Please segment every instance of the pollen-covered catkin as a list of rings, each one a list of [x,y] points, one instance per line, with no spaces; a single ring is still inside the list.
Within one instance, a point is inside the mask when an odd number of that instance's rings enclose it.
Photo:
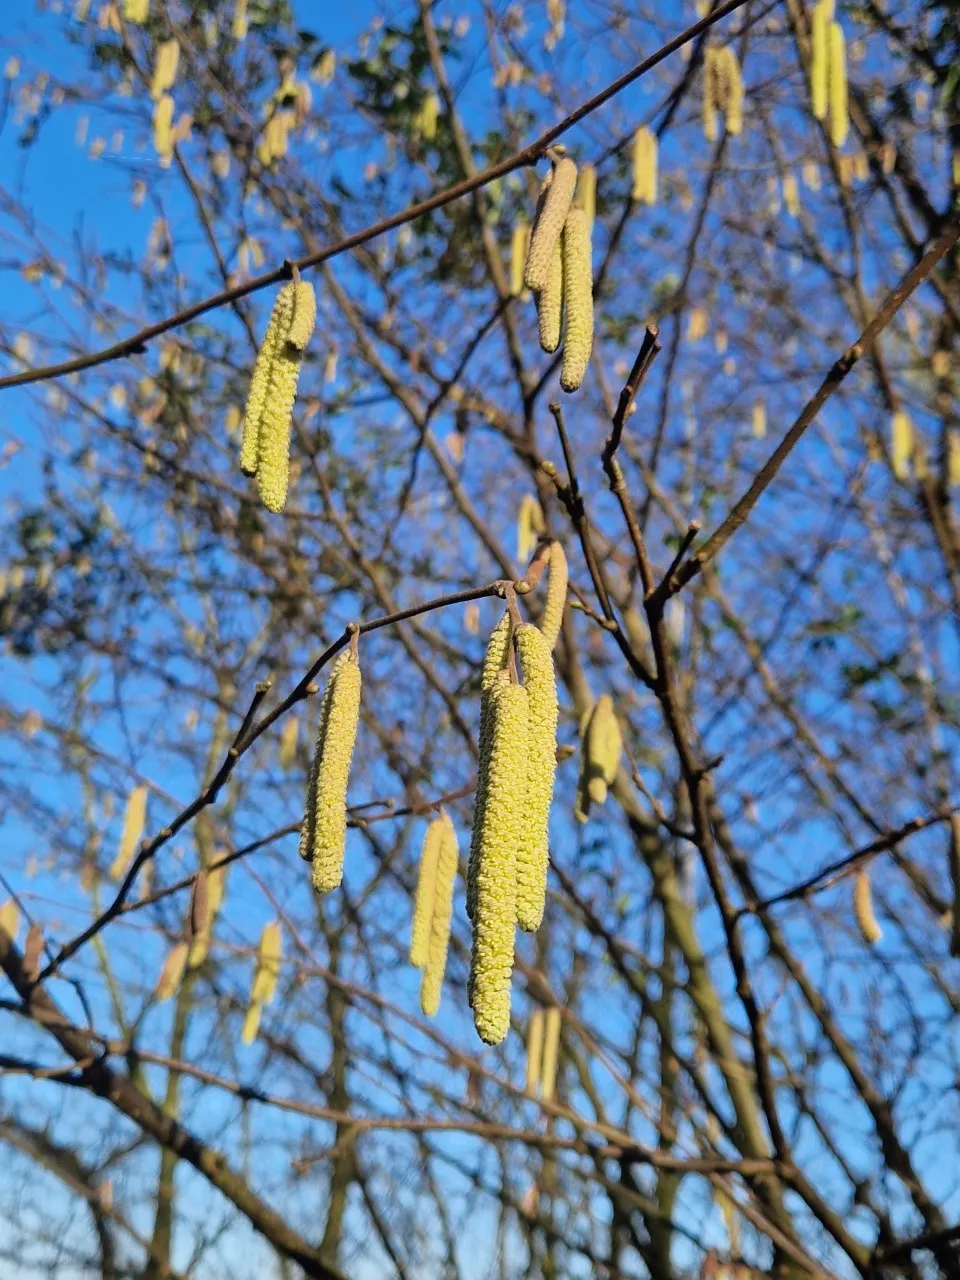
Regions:
[[[529,707],[527,689],[511,681],[510,672],[499,672],[490,691],[490,730],[483,803],[478,818],[473,941],[471,960],[470,988],[476,1029],[486,1044],[500,1044],[509,1030],[510,992],[516,922],[516,852],[522,836],[525,819]]]
[[[740,65],[736,54],[730,46],[725,46],[720,52],[717,64],[723,89],[723,102],[727,132],[735,137],[742,132],[744,92]]]
[[[359,720],[361,685],[360,665],[351,653],[331,678],[332,686],[313,792],[312,875],[313,887],[317,892],[324,893],[338,887],[342,878],[346,836],[346,802],[349,773]]]
[[[444,831],[442,820],[438,818],[428,825],[421,850],[411,932],[409,958],[410,964],[420,969],[426,964],[434,904],[439,854]]]
[[[251,993],[251,1000],[262,1006],[270,1004],[275,996],[280,969],[280,962],[282,951],[282,931],[279,921],[272,921],[265,926],[262,932],[257,954],[256,964]]]
[[[313,845],[316,822],[315,809],[315,801],[317,777],[326,737],[329,708],[336,677],[340,669],[349,656],[349,651],[343,651],[336,659],[329,675],[321,701],[317,735],[308,783],[305,811],[299,838],[299,856],[307,861],[311,861],[313,856]]]
[[[151,97],[157,102],[173,85],[176,78],[179,59],[179,45],[175,37],[161,43],[157,46],[153,76],[151,82]]]
[[[531,1013],[528,1028],[526,1074],[526,1092],[530,1097],[535,1097],[540,1084],[542,1057],[544,1029],[544,1015],[543,1010],[538,1008]]]
[[[301,354],[308,344],[316,323],[317,309],[315,292],[312,284],[301,280],[294,285],[294,305],[292,318],[286,337],[288,344]]]
[[[551,648],[543,634],[532,624],[523,624],[516,630],[516,643],[528,699],[529,714],[527,752],[527,782],[524,825],[516,853],[517,886],[516,891],[517,922],[523,931],[532,932],[539,928],[544,913],[549,859],[549,817],[555,780],[558,707],[556,683]]]
[[[483,808],[486,792],[486,773],[490,744],[490,693],[498,674],[505,668],[512,640],[512,626],[509,614],[505,612],[492,632],[484,658],[481,675],[480,720],[478,742],[478,764],[473,825],[469,857],[466,893],[466,906],[468,917],[473,920],[480,831],[483,823]]]
[[[456,831],[445,810],[439,820],[442,828],[437,867],[432,919],[429,935],[427,957],[421,985],[421,1009],[425,1016],[434,1017],[439,1007],[449,943],[453,897],[459,853]]]
[[[606,800],[608,788],[616,778],[622,747],[621,733],[610,695],[603,694],[581,719],[581,764],[578,782],[575,816],[579,822],[586,823],[592,803],[603,804]]]
[[[894,475],[900,481],[909,480],[914,447],[914,440],[912,423],[908,414],[901,409],[893,414],[891,425],[891,464]]]
[[[540,348],[547,353],[554,353],[560,345],[563,307],[563,261],[561,244],[559,240],[554,249],[549,270],[543,288],[537,295],[537,303]]]
[[[856,873],[854,889],[854,911],[857,924],[864,939],[870,945],[876,944],[882,937],[882,931],[873,911],[871,886],[869,874],[866,870],[861,870]]]
[[[561,236],[574,196],[577,178],[577,165],[568,157],[562,157],[555,164],[550,182],[543,197],[532,232],[525,270],[525,282],[529,288],[539,292],[543,288],[549,271],[554,249]]]
[[[708,142],[715,142],[718,137],[717,116],[718,51],[714,48],[707,47],[704,57],[702,103],[702,121],[704,136]]]
[[[561,1026],[561,1011],[557,1008],[551,1008],[546,1011],[545,1020],[541,1083],[541,1099],[545,1102],[551,1102],[555,1094],[558,1063]]]
[[[526,221],[519,221],[514,225],[511,242],[510,281],[510,291],[512,297],[520,297],[524,289],[523,279],[524,267],[530,239],[530,227]]]
[[[564,549],[559,542],[553,541],[550,547],[546,599],[541,624],[541,631],[551,651],[555,649],[562,625],[568,586],[568,565]]]
[[[835,147],[841,147],[846,140],[849,124],[845,42],[843,30],[839,23],[832,22],[829,29],[829,46],[828,69],[830,130],[831,140]]]
[[[265,507],[275,513],[281,512],[285,505],[289,482],[289,456],[292,415],[301,364],[300,354],[281,341],[271,367],[269,385],[260,425],[257,471],[256,475],[259,495]]]
[[[257,469],[261,424],[269,387],[271,370],[277,350],[285,339],[293,316],[295,295],[293,284],[286,284],[278,292],[264,338],[258,351],[250,384],[244,418],[240,460],[241,471],[248,476],[254,475]]]
[[[645,127],[635,131],[633,143],[633,176],[632,199],[651,205],[656,204],[658,179],[658,141],[656,135],[649,129]]]
[[[825,120],[828,111],[829,57],[829,31],[832,18],[832,6],[820,1],[813,9],[811,24],[811,49],[810,78],[811,104],[814,117],[819,120]]]
[[[581,385],[589,363],[593,341],[594,319],[591,240],[589,228],[582,210],[574,208],[569,211],[563,231],[563,286],[565,317],[565,330],[560,382],[562,389],[569,393],[576,391]]]

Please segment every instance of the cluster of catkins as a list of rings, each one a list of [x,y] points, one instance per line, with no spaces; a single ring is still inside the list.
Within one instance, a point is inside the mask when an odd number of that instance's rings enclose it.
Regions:
[[[563,351],[560,382],[564,392],[575,392],[583,381],[592,351],[594,324],[591,233],[592,211],[583,207],[584,191],[575,205],[574,200],[577,189],[577,166],[568,156],[557,158],[542,183],[526,256],[523,278],[525,285],[536,295],[541,349],[548,353],[556,352],[563,336]]]
[[[739,62],[732,48],[726,46],[720,49],[708,48],[705,53],[703,83],[703,126],[705,139],[715,141],[718,135],[717,117],[719,112],[724,114],[727,133],[738,136],[742,131],[744,92]]]
[[[846,141],[849,125],[845,40],[842,27],[834,19],[834,0],[817,0],[812,16],[810,75],[811,104],[814,117],[819,120],[829,119],[830,139],[837,148]]]
[[[352,644],[340,654],[333,667],[321,701],[320,720],[314,758],[309,778],[304,819],[301,828],[299,850],[301,857],[312,863],[312,884],[317,893],[326,893],[340,885],[343,873],[347,821],[346,804],[349,775],[359,720],[361,689],[361,674],[356,643]]]
[[[303,354],[315,326],[317,310],[313,286],[299,278],[281,287],[277,295],[265,336],[258,352],[250,386],[243,425],[240,466],[245,475],[256,476],[261,500],[270,511],[281,512],[285,504],[289,480],[289,455],[292,413]]]
[[[530,1097],[536,1097],[538,1092],[543,1102],[552,1102],[555,1093],[561,1028],[561,1009],[554,1007],[546,1010],[536,1009],[531,1015],[528,1028],[527,1051],[526,1091]]]
[[[515,928],[534,932],[541,923],[545,906],[548,863],[548,822],[554,784],[558,703],[551,642],[560,629],[551,619],[548,633],[527,622],[516,625],[508,609],[491,636],[483,664],[477,786],[467,883],[467,910],[474,927],[468,992],[478,1034],[488,1045],[501,1042],[509,1029]]]

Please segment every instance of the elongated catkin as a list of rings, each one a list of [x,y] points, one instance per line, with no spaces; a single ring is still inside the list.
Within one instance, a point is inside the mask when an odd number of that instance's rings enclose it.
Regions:
[[[544,1011],[538,1008],[531,1013],[528,1027],[526,1073],[526,1092],[530,1097],[535,1097],[540,1085],[544,1030]]]
[[[854,888],[854,911],[857,924],[864,939],[870,945],[876,944],[882,937],[882,931],[873,911],[871,886],[869,874],[866,870],[861,870],[856,873]]]
[[[656,203],[658,179],[658,141],[656,135],[649,129],[645,127],[637,129],[634,135],[632,158],[632,174],[633,178],[632,199],[651,205]]]
[[[717,119],[717,102],[718,50],[709,46],[704,53],[702,100],[702,122],[704,137],[709,142],[715,142],[718,136]]]
[[[568,157],[562,157],[555,164],[551,180],[546,190],[532,232],[525,270],[525,284],[535,291],[540,291],[544,286],[555,247],[561,236],[575,193],[577,174],[576,164]]]
[[[279,921],[272,921],[263,927],[257,954],[254,976],[251,991],[251,1000],[263,1006],[270,1004],[275,996],[280,970],[280,963],[282,951],[282,929]]]
[[[509,614],[505,612],[492,632],[483,661],[481,676],[480,719],[478,742],[478,766],[471,845],[469,855],[466,894],[466,906],[468,917],[473,920],[480,833],[483,825],[483,808],[486,794],[487,780],[486,773],[490,747],[490,693],[498,675],[506,665],[512,639],[512,626]]]
[[[444,828],[440,818],[428,824],[422,847],[419,864],[410,942],[409,958],[410,964],[420,969],[426,964],[434,907],[434,902],[437,879],[437,869]]]
[[[563,547],[559,542],[553,541],[550,547],[547,590],[545,604],[541,624],[541,630],[551,651],[555,648],[561,630],[568,589],[568,563]]]
[[[321,700],[317,735],[308,783],[304,818],[301,827],[299,841],[299,856],[307,861],[312,861],[314,836],[316,823],[315,804],[317,777],[326,737],[329,708],[336,677],[340,668],[348,658],[348,650],[338,655],[330,672]]]
[[[565,330],[560,382],[562,389],[569,394],[576,391],[581,385],[588,366],[593,344],[594,317],[591,243],[589,227],[583,210],[572,208],[569,213],[563,230],[563,287],[565,318]]]
[[[524,287],[523,278],[525,262],[529,244],[530,232],[529,224],[525,221],[518,221],[513,228],[511,241],[510,282],[511,296],[518,297],[522,295]]]
[[[545,1020],[541,1083],[541,1099],[545,1102],[551,1102],[555,1094],[559,1055],[561,1024],[561,1011],[557,1008],[551,1008],[546,1011]]]
[[[331,689],[315,777],[312,781],[312,806],[308,799],[308,813],[312,811],[313,828],[310,838],[313,888],[318,892],[325,893],[338,886],[342,878],[346,836],[346,801],[350,767],[359,719],[361,687],[361,667],[349,651],[344,661],[331,676]]]
[[[301,280],[294,285],[294,305],[292,317],[286,337],[287,342],[298,352],[302,353],[308,344],[316,322],[317,308],[315,292],[312,284]]]
[[[174,100],[170,94],[165,93],[157,100],[153,114],[154,146],[162,165],[169,165],[173,152],[172,126],[174,110]]]
[[[485,776],[485,793],[477,836],[477,861],[470,987],[476,1030],[485,1043],[496,1044],[503,1040],[509,1028],[511,980],[516,922],[516,853],[524,828],[529,712],[527,690],[511,681],[509,672],[498,673],[490,693],[490,731]]]
[[[558,707],[556,680],[550,646],[542,633],[532,624],[523,624],[516,630],[516,642],[528,698],[527,779],[524,826],[516,854],[517,887],[516,892],[517,923],[523,931],[532,932],[539,928],[544,913],[549,859],[549,817],[555,780]]]
[[[543,288],[537,295],[537,303],[539,338],[541,349],[547,353],[554,353],[560,344],[562,323],[563,301],[563,261],[561,244],[559,240],[554,249],[548,273]]]
[[[251,477],[256,473],[259,451],[261,423],[270,383],[270,375],[276,353],[286,337],[293,316],[295,295],[294,287],[292,283],[282,286],[277,295],[265,335],[258,352],[250,384],[244,418],[240,460],[241,472]]]
[[[811,104],[813,114],[816,119],[822,120],[826,118],[828,109],[829,61],[829,29],[833,14],[825,3],[821,2],[814,6],[811,21],[811,47],[810,80]]]
[[[725,46],[719,53],[718,67],[723,88],[723,103],[726,127],[729,134],[736,136],[742,133],[744,92],[742,77],[739,61],[734,50],[729,46]]]
[[[179,59],[179,45],[175,37],[161,43],[157,46],[153,74],[151,82],[151,97],[157,102],[174,84],[176,77]]]
[[[828,69],[830,133],[834,147],[841,147],[846,139],[849,127],[848,100],[845,41],[842,26],[834,21],[829,27],[829,46]]]
[[[902,482],[910,479],[911,469],[911,461],[914,450],[914,438],[912,422],[908,414],[901,409],[893,414],[891,424],[891,465],[895,477]]]
[[[434,1017],[439,1007],[449,943],[453,898],[459,854],[458,842],[452,821],[444,810],[439,821],[442,829],[436,870],[434,900],[426,963],[421,984],[421,1009],[425,1016]]]
[[[258,459],[256,475],[259,495],[265,507],[275,513],[281,512],[285,505],[289,482],[289,457],[292,416],[301,364],[299,352],[292,352],[288,344],[281,344],[275,354],[271,368],[269,386],[260,424]]]

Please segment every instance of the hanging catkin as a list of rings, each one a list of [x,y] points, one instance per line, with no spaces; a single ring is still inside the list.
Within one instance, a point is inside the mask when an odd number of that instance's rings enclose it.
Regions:
[[[554,540],[550,546],[547,589],[544,609],[541,624],[541,630],[550,650],[555,649],[562,625],[568,585],[568,564],[562,545]]]
[[[434,1017],[439,1007],[449,943],[453,897],[459,853],[456,831],[450,818],[444,810],[440,818],[441,836],[436,870],[434,899],[426,962],[421,985],[421,1009],[425,1016]]]
[[[483,808],[487,786],[486,770],[490,747],[490,693],[498,674],[506,665],[512,641],[512,626],[509,614],[504,613],[491,635],[484,658],[481,675],[480,716],[478,751],[478,766],[473,826],[468,866],[466,905],[468,917],[474,919],[474,901],[479,850],[479,837],[483,824]]]
[[[421,968],[426,964],[433,916],[439,854],[444,832],[444,823],[438,817],[428,825],[423,841],[419,864],[409,951],[409,961],[414,967]]]
[[[574,207],[569,212],[563,230],[563,295],[565,315],[565,330],[560,382],[562,389],[568,393],[576,391],[582,383],[592,351],[594,320],[591,241],[589,228],[583,211]]]
[[[301,354],[307,346],[315,326],[317,311],[315,292],[312,284],[299,279],[294,286],[294,303],[293,314],[287,334],[287,343]]]
[[[582,735],[581,771],[578,786],[578,801],[575,815],[581,823],[586,821],[592,803],[603,804],[607,797],[608,788],[616,780],[622,748],[622,738],[611,695],[603,694],[596,702],[585,718]]]
[[[125,873],[136,851],[141,839],[146,819],[148,789],[141,784],[131,790],[126,803],[123,820],[122,832],[118,851],[108,873],[110,877],[116,879]]]
[[[539,1087],[541,1074],[544,1030],[544,1015],[543,1010],[538,1008],[531,1013],[528,1027],[526,1073],[526,1093],[531,1097],[535,1097]]]
[[[719,51],[716,66],[717,76],[715,81],[722,95],[722,107],[725,113],[726,128],[729,134],[736,136],[742,133],[744,92],[740,64],[735,52],[729,45]]]
[[[153,76],[151,82],[151,97],[157,102],[174,84],[177,72],[179,57],[179,45],[176,39],[172,38],[159,44],[156,51]]]
[[[532,232],[525,270],[525,282],[529,288],[538,291],[544,287],[554,250],[563,230],[574,196],[577,178],[577,165],[568,157],[562,157],[556,162],[549,185],[545,182],[541,189],[542,200]]]
[[[276,514],[282,511],[286,501],[289,479],[289,455],[292,415],[301,364],[301,354],[287,342],[281,342],[277,348],[271,368],[269,385],[260,424],[257,473],[258,492],[265,507]]]
[[[657,200],[658,171],[658,141],[656,135],[649,129],[644,127],[636,130],[633,141],[632,164],[633,185],[632,190],[632,198],[652,206]]]
[[[555,1092],[558,1066],[561,1025],[561,1011],[557,1008],[551,1008],[546,1011],[545,1021],[541,1084],[541,1099],[545,1102],[552,1102]]]
[[[342,878],[346,836],[346,802],[349,773],[359,720],[361,685],[360,663],[349,649],[332,674],[328,685],[329,699],[322,709],[314,769],[311,776],[301,841],[306,837],[306,846],[313,863],[312,882],[316,892],[325,893],[338,886]]]
[[[526,688],[511,681],[510,672],[499,672],[490,691],[489,743],[485,761],[483,802],[475,812],[477,860],[474,896],[474,926],[469,987],[477,1032],[488,1045],[502,1042],[509,1028],[510,990],[516,921],[516,855],[525,822],[525,807],[529,708]]]
[[[279,739],[279,762],[282,769],[289,770],[295,764],[299,733],[299,721],[297,716],[289,716],[285,722]]]
[[[561,243],[559,241],[554,248],[549,270],[543,288],[537,295],[538,326],[540,346],[543,351],[551,354],[556,351],[560,343],[561,335],[563,303],[563,263]]]
[[[525,221],[519,221],[514,226],[511,242],[510,285],[511,296],[520,298],[524,289],[523,281],[524,267],[529,244],[530,232],[529,224]]]
[[[539,537],[545,532],[545,523],[542,509],[536,497],[531,494],[525,494],[521,501],[518,513],[517,538],[517,559],[520,564],[524,564],[529,558],[536,547]]]
[[[261,422],[269,388],[270,374],[275,355],[289,328],[294,313],[295,291],[292,282],[281,287],[277,295],[266,332],[257,355],[249,389],[244,419],[240,459],[240,468],[245,475],[252,476],[256,474],[259,449]]]
[[[839,23],[832,22],[829,31],[829,46],[828,69],[830,130],[831,140],[835,147],[841,147],[846,140],[849,125],[845,41],[842,28]]]
[[[814,117],[819,120],[825,120],[828,111],[829,55],[830,26],[833,18],[833,0],[821,0],[814,6],[811,22],[811,50],[810,73],[811,106]]]
[[[882,931],[873,911],[871,886],[869,872],[861,869],[856,873],[854,888],[854,911],[857,924],[864,939],[870,945],[876,944],[882,937]]]
[[[539,928],[544,913],[549,859],[549,816],[553,793],[556,763],[556,735],[558,712],[556,681],[550,646],[542,633],[531,624],[523,624],[516,630],[516,643],[528,698],[527,779],[524,825],[516,853],[516,900],[517,922],[523,931],[532,932]]]
[[[718,136],[717,117],[718,50],[708,46],[704,54],[702,103],[702,122],[705,141],[715,142]]]
[[[172,126],[174,110],[174,100],[170,94],[164,93],[156,103],[153,114],[154,146],[162,165],[169,165],[173,154]]]
[[[909,416],[904,410],[898,410],[893,414],[891,424],[891,465],[895,477],[902,482],[909,480],[911,469],[911,460],[914,449],[913,427]]]
[[[280,962],[282,951],[282,931],[279,921],[273,921],[264,926],[258,948],[254,976],[251,991],[251,1000],[262,1006],[269,1005],[274,998],[280,971]]]

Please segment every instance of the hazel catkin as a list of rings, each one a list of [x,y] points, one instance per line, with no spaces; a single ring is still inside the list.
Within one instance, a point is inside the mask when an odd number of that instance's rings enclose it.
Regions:
[[[349,773],[359,720],[361,686],[362,682],[359,663],[351,651],[347,651],[344,662],[331,675],[329,700],[321,727],[322,741],[318,738],[318,759],[311,780],[305,824],[312,861],[312,880],[314,889],[321,894],[338,887],[342,878],[346,836],[346,802]]]
[[[829,26],[828,67],[830,134],[833,145],[838,148],[842,146],[846,139],[849,127],[848,100],[845,41],[842,27],[836,21]]]
[[[294,285],[294,301],[293,314],[286,337],[288,344],[301,354],[308,344],[316,323],[317,309],[315,292],[312,284],[299,279]]]
[[[510,279],[510,292],[512,297],[520,297],[524,292],[523,274],[530,236],[530,227],[526,221],[521,220],[516,223],[513,229],[511,240]]]
[[[420,856],[409,952],[409,962],[415,967],[422,968],[426,963],[434,906],[438,861],[444,830],[442,821],[438,818],[430,823],[425,834]]]
[[[282,343],[275,355],[271,368],[269,385],[260,425],[257,471],[256,475],[259,495],[265,507],[275,513],[281,512],[285,505],[289,482],[289,455],[293,405],[295,401],[301,363],[299,354]]]
[[[633,182],[632,199],[651,205],[656,204],[658,180],[658,142],[656,134],[647,127],[637,129],[633,139],[632,170]]]
[[[483,803],[475,814],[477,853],[470,986],[475,1026],[482,1040],[490,1045],[502,1042],[509,1028],[510,992],[516,921],[516,853],[524,828],[529,709],[527,689],[511,681],[510,672],[499,672],[490,691],[490,720]]]
[[[421,986],[421,1009],[425,1016],[434,1017],[439,1007],[449,943],[453,898],[459,854],[456,830],[445,810],[439,820],[441,831],[435,877],[434,900],[428,940],[427,953]]]
[[[531,1097],[535,1097],[540,1084],[544,1029],[544,1011],[538,1008],[531,1013],[528,1027],[526,1073],[526,1093]]]
[[[833,5],[831,0],[820,0],[813,8],[811,20],[811,45],[810,78],[811,106],[815,119],[825,120],[828,109],[828,92],[829,30],[832,19]]]
[[[856,873],[854,888],[854,911],[857,924],[864,939],[870,945],[875,945],[882,937],[882,930],[873,911],[871,886],[869,873],[862,869]]]
[[[295,293],[293,283],[281,287],[278,292],[264,338],[258,351],[250,384],[244,418],[240,460],[241,471],[248,476],[255,476],[258,461],[261,423],[269,389],[271,370],[277,350],[284,340],[290,326],[294,311]]]
[[[545,1102],[552,1102],[555,1092],[558,1066],[561,1024],[561,1010],[555,1007],[547,1010],[545,1016],[544,1039],[541,1078],[541,1099]]]
[[[902,482],[907,481],[910,477],[912,459],[914,451],[914,436],[912,423],[908,414],[901,409],[893,414],[891,422],[891,467],[896,478]]]
[[[561,243],[559,241],[554,248],[548,273],[542,289],[537,295],[538,326],[540,346],[544,352],[553,354],[560,345],[563,307],[563,263]]]
[[[559,542],[553,541],[550,546],[547,589],[544,609],[541,621],[541,631],[551,651],[555,649],[562,625],[568,589],[568,563],[563,547]]]
[[[490,694],[497,676],[506,666],[512,640],[512,625],[509,613],[505,612],[494,629],[489,640],[481,671],[480,717],[478,741],[478,765],[473,826],[468,864],[466,895],[466,906],[468,917],[473,920],[477,868],[479,852],[479,837],[483,821],[482,811],[486,793],[486,769],[489,756],[490,722]]]
[[[558,702],[551,648],[543,634],[532,624],[523,624],[516,630],[516,642],[528,699],[529,716],[527,742],[525,820],[516,853],[516,896],[517,922],[523,931],[532,932],[539,928],[544,913],[549,859],[549,816],[555,780]]]
[[[589,227],[583,210],[572,208],[568,214],[563,231],[563,297],[565,313],[565,330],[560,382],[562,389],[569,394],[576,391],[581,385],[588,366],[593,344],[594,317],[591,243]]]
[[[565,156],[556,161],[549,184],[545,181],[541,191],[543,198],[532,230],[524,276],[526,285],[535,291],[543,289],[549,271],[554,249],[560,238],[574,197],[577,177],[577,166],[570,157]]]

